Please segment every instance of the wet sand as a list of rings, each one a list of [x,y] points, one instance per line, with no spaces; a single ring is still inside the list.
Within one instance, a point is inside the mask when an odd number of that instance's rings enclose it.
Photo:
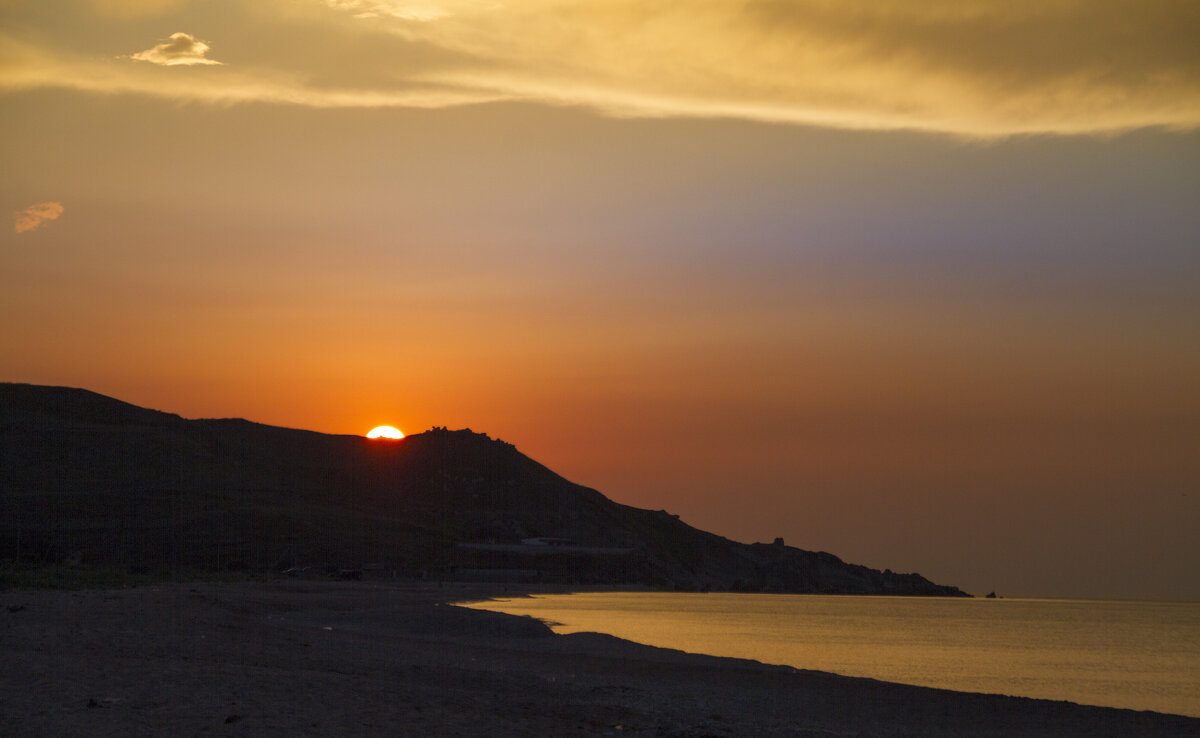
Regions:
[[[178,584],[105,591],[9,591],[0,594],[0,733],[30,736],[224,735],[351,736],[405,735],[458,736],[1200,736],[1200,719],[1011,697],[977,695],[901,685],[648,647],[597,634],[554,635],[542,623],[531,619],[449,606],[445,603],[500,594],[500,587],[485,585],[396,585],[296,581],[270,584]]]

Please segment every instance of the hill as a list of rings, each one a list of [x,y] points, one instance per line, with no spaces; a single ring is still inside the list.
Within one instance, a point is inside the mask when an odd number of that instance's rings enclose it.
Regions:
[[[775,544],[742,544],[691,527],[666,512],[640,509],[612,502],[597,491],[571,483],[504,442],[473,431],[437,428],[394,442],[268,426],[237,419],[192,420],[136,406],[81,389],[0,383],[0,559],[27,565],[72,563],[82,566],[107,566],[154,574],[189,571],[300,571],[346,575],[523,579],[536,582],[637,584],[681,589],[962,596],[957,588],[937,585],[916,574],[898,574],[845,563],[836,556]]]

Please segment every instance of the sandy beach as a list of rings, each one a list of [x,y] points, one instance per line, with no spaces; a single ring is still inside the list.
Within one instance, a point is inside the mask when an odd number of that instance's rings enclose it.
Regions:
[[[501,593],[489,585],[412,585],[297,581],[265,584],[170,584],[116,590],[50,591],[17,590],[0,593],[0,722],[6,734],[31,736],[224,735],[352,736],[383,735],[484,736],[1177,736],[1200,735],[1200,719],[1009,697],[957,693],[653,648],[598,634],[555,635],[540,621],[446,605]]]

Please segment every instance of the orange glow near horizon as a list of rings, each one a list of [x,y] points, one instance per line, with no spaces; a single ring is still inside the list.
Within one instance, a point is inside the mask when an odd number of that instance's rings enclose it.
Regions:
[[[376,427],[367,433],[366,437],[370,439],[391,439],[396,440],[404,438],[404,434],[397,429],[391,426],[384,425]]]

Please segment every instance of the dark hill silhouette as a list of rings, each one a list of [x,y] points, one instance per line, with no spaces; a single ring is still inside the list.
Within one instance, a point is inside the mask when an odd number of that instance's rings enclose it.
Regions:
[[[24,563],[111,566],[153,573],[228,570],[384,571],[404,576],[515,576],[543,582],[640,584],[691,589],[878,594],[963,595],[957,588],[936,585],[915,574],[897,574],[844,563],[835,556],[776,544],[742,544],[691,527],[664,511],[650,511],[614,503],[596,491],[572,483],[518,452],[512,445],[469,430],[435,429],[392,442],[269,426],[237,419],[195,420],[143,408],[81,389],[0,383],[0,559]],[[521,544],[539,537],[544,545]]]

